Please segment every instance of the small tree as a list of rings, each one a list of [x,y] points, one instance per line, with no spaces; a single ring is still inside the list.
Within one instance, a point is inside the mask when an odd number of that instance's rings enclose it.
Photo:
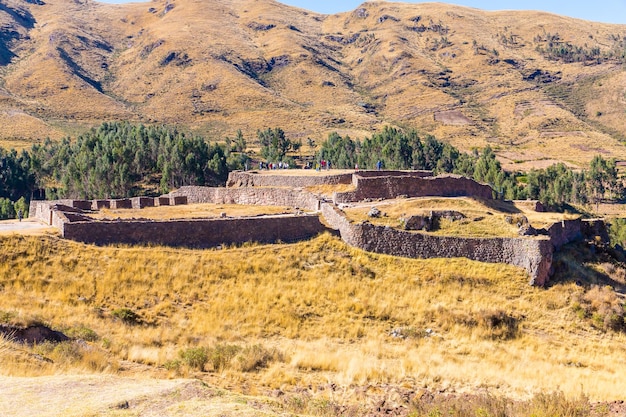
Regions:
[[[290,150],[294,149],[294,143],[290,139],[286,138],[284,131],[280,128],[276,128],[272,129],[268,128],[266,129],[257,131],[257,135],[261,148],[261,153],[265,159],[276,161],[282,161]]]

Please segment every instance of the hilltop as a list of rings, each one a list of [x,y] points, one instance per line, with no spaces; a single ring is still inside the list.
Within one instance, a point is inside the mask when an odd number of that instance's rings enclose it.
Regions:
[[[103,4],[88,0],[57,0],[35,1],[1,0],[2,44],[0,51],[0,117],[3,145],[23,147],[48,136],[55,140],[108,120],[129,120],[152,124],[174,124],[218,140],[240,129],[251,139],[263,127],[280,126],[294,139],[324,139],[330,131],[362,138],[388,125],[418,128],[467,151],[490,143],[506,166],[523,169],[562,161],[574,167],[588,162],[595,153],[624,160],[626,120],[625,26],[589,22],[540,12],[492,12],[435,3],[415,4],[368,2],[351,12],[325,16],[268,0],[166,0],[120,5]]]

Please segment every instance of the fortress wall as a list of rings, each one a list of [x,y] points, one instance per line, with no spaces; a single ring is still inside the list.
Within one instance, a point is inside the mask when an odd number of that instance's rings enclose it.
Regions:
[[[350,245],[367,251],[411,258],[444,258],[463,257],[477,261],[493,263],[506,263],[521,267],[527,270],[530,276],[530,284],[542,286],[548,281],[552,262],[553,245],[548,238],[471,238],[436,236],[421,233],[409,232],[381,226],[376,226],[366,222],[357,224],[351,223],[340,210],[330,204],[324,203],[322,207],[322,212],[327,223],[332,227],[339,230],[343,240]]]
[[[132,208],[135,209],[140,209],[146,207],[154,207],[155,203],[154,198],[150,197],[134,197],[129,200],[131,200]]]
[[[346,203],[368,199],[393,199],[400,195],[405,195],[409,197],[434,196],[449,197],[468,196],[483,199],[492,199],[492,190],[489,186],[461,176],[447,175],[446,176],[430,177],[391,176],[381,177],[363,177],[355,176],[357,189],[353,191],[334,194],[334,200],[336,204]]]
[[[31,200],[29,206],[29,218],[35,218],[42,221],[48,225],[52,225],[51,215],[53,206],[59,204],[65,205],[71,207],[73,206],[73,200],[69,200],[56,200],[52,201],[40,200]]]
[[[249,218],[176,220],[168,221],[110,221],[63,223],[61,230],[64,238],[92,244],[151,244],[173,246],[185,246],[202,248],[218,246],[222,244],[242,243],[251,241],[266,243],[281,241],[295,241],[310,238],[326,230],[317,215],[298,215],[294,216],[280,216]]]
[[[386,170],[362,170],[354,173],[354,177],[370,178],[377,177],[407,177],[416,178],[433,177],[433,172],[428,170],[414,170],[408,171]]]
[[[314,211],[318,211],[318,198],[314,195],[308,192],[298,189],[256,187],[244,188],[217,188],[194,186],[185,186],[169,194],[173,197],[182,196],[186,196],[189,203],[239,204],[279,206],[283,206],[294,207],[305,210]]]
[[[345,173],[329,174],[330,171],[324,171],[310,175],[291,175],[292,170],[289,175],[273,175],[269,173],[259,174],[258,171],[235,171],[230,173],[227,182],[227,187],[304,187],[322,185],[351,184],[352,180],[352,173]]]
[[[583,239],[581,228],[581,222],[580,218],[575,220],[566,220],[552,224],[551,226],[547,228],[550,239],[556,250],[558,250],[564,245],[570,242]]]
[[[50,225],[59,229],[63,234],[63,230],[66,224],[68,224],[70,220],[68,218],[64,212],[60,210],[53,209],[51,212],[51,223]]]
[[[607,226],[603,219],[586,219],[581,221],[581,231],[584,238],[590,240],[598,240],[603,243],[608,244],[610,243],[610,239]]]
[[[110,205],[111,209],[131,209],[132,207],[132,201],[129,199],[115,199],[111,200]]]

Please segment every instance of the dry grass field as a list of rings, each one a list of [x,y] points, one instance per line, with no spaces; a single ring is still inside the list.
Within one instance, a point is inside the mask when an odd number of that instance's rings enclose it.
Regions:
[[[89,216],[98,219],[135,219],[142,218],[163,220],[164,219],[214,218],[225,216],[232,217],[238,217],[283,214],[292,214],[297,211],[290,207],[268,206],[258,206],[227,204],[191,204],[187,205],[171,206],[148,207],[140,209],[102,209]]]
[[[54,139],[78,133],[105,120],[128,120],[146,123],[173,124],[219,141],[241,129],[251,145],[259,128],[281,126],[290,138],[320,142],[332,131],[360,139],[386,126],[415,127],[467,151],[490,143],[507,169],[526,170],[560,161],[572,166],[582,166],[597,154],[626,160],[624,140],[626,100],[626,72],[616,59],[567,63],[538,52],[547,47],[549,38],[558,45],[570,45],[608,54],[626,34],[626,27],[584,21],[538,12],[493,12],[436,3],[367,2],[355,11],[332,15],[321,15],[267,0],[159,0],[115,6],[91,1],[49,0],[42,5],[6,0],[8,13],[0,11],[0,19],[11,39],[2,55],[0,99],[1,145],[25,148],[48,136]]]
[[[341,415],[342,408],[360,416],[384,400],[388,405],[417,413],[420,395],[427,392],[461,395],[487,393],[520,401],[558,390],[573,401],[583,393],[595,402],[622,399],[626,334],[603,328],[600,306],[620,305],[620,295],[602,288],[588,289],[575,282],[602,275],[624,285],[624,269],[597,261],[586,262],[575,250],[561,260],[577,268],[575,275],[562,275],[548,289],[530,288],[523,270],[509,266],[478,263],[462,259],[414,260],[366,253],[346,246],[340,239],[326,234],[307,242],[270,246],[256,245],[208,251],[164,248],[96,247],[63,240],[51,235],[33,236],[0,236],[0,323],[19,325],[42,323],[73,338],[69,342],[20,345],[4,337],[0,343],[0,374],[12,377],[41,377],[59,387],[39,396],[28,387],[32,380],[10,379],[14,384],[24,380],[24,406],[10,415],[31,415],[43,397],[52,404],[67,392],[69,403],[83,395],[103,398],[64,415],[88,415],[135,416],[142,410],[171,406],[180,415],[280,415],[284,412],[306,415]],[[157,394],[178,382],[153,382],[153,378],[196,378],[209,386],[181,396]],[[111,384],[132,385],[125,377],[148,378],[140,393],[130,388],[113,397],[105,397]],[[58,375],[108,375],[85,393],[79,387],[87,376],[69,380]],[[584,308],[595,312],[592,320],[580,314]]]

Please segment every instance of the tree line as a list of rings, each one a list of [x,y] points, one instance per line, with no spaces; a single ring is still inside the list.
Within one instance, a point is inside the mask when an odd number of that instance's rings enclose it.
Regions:
[[[603,200],[620,201],[624,200],[625,194],[623,183],[619,180],[615,160],[607,160],[598,155],[592,160],[588,169],[576,171],[562,164],[557,164],[545,169],[534,169],[527,173],[509,172],[503,170],[492,149],[488,146],[481,151],[475,150],[471,153],[464,153],[449,144],[441,142],[431,135],[420,135],[415,129],[403,130],[385,126],[384,130],[361,141],[333,133],[322,143],[316,156],[318,160],[330,160],[336,168],[352,168],[356,166],[373,169],[378,166],[378,160],[385,169],[413,169],[432,170],[436,174],[447,173],[460,174],[491,185],[497,197],[508,199],[535,199],[554,209],[561,209],[568,204],[598,203]]]
[[[0,200],[0,217],[13,217],[17,210],[8,208],[10,202],[16,202],[21,198],[28,200],[41,189],[45,189],[45,195],[47,199],[62,198],[118,198],[149,194],[158,194],[183,185],[218,185],[224,183],[230,170],[243,168],[242,161],[222,145],[209,143],[202,137],[187,134],[171,127],[137,125],[124,122],[105,123],[77,137],[75,141],[65,138],[59,142],[45,141],[19,153],[15,150],[7,151],[0,148]]]
[[[79,136],[73,141],[68,138],[55,142],[47,140],[21,152],[0,149],[0,218],[14,217],[20,209],[24,210],[32,196],[45,189],[45,198],[77,198],[81,199],[130,197],[140,195],[156,195],[184,185],[223,185],[231,170],[248,168],[250,160],[247,151],[247,142],[240,130],[234,138],[225,138],[225,144],[210,143],[200,136],[187,134],[172,127],[113,122],[103,124]],[[504,171],[490,146],[467,154],[449,144],[438,141],[434,136],[420,133],[414,129],[405,130],[385,127],[382,131],[358,141],[332,132],[318,147],[315,158],[332,162],[334,168],[374,168],[379,164],[386,169],[420,169],[443,173],[460,174],[491,185],[497,197],[508,199],[536,199],[553,208],[561,208],[570,203],[587,204],[607,199],[618,201],[624,200],[624,187],[618,176],[615,161],[596,156],[587,170],[575,171],[561,164],[523,174]],[[302,144],[287,138],[282,128],[258,130],[256,140],[260,148],[260,156],[270,162],[289,161],[289,166],[295,167],[293,153],[301,149]]]

